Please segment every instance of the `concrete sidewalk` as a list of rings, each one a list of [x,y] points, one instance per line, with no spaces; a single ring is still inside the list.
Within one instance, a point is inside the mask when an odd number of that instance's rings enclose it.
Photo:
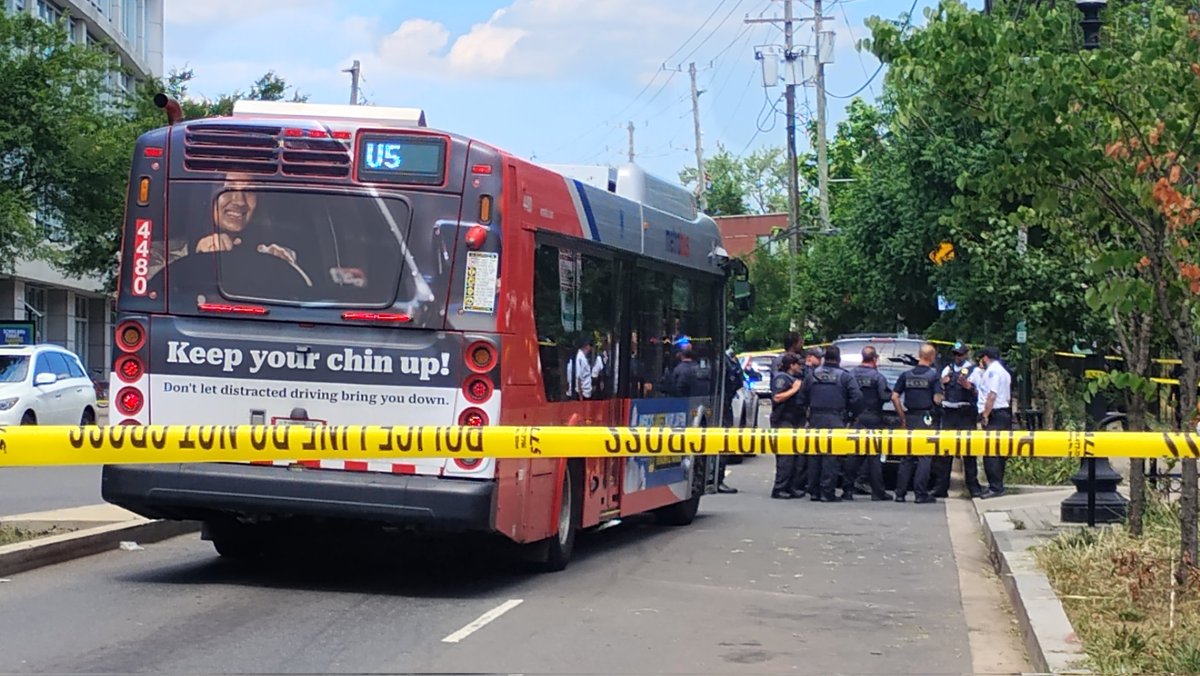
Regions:
[[[53,534],[0,547],[0,576],[2,576],[112,550],[127,541],[150,543],[197,531],[200,525],[192,522],[160,521],[150,520],[110,504],[97,504],[85,506],[5,516],[0,518],[0,526],[7,526],[35,532],[55,530]]]
[[[103,503],[99,504],[3,516],[0,516],[0,526],[10,526],[33,530],[39,530],[55,526],[66,529],[75,530],[116,523],[128,523],[146,521],[146,519],[112,504]]]
[[[1086,654],[1049,580],[1036,564],[1032,549],[1067,531],[1079,528],[1080,524],[1064,524],[1060,517],[1060,503],[1076,491],[1073,487],[1015,486],[1006,495],[986,500],[973,500],[995,567],[1003,582],[1012,604],[1031,665],[1040,672],[1054,674],[1080,674],[1091,673],[1077,666],[1086,659]]]

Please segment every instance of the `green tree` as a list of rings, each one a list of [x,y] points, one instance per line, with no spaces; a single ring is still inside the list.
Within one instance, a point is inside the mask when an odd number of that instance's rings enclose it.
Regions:
[[[747,177],[743,163],[719,143],[716,152],[705,160],[705,171],[708,176],[705,192],[706,213],[712,216],[721,216],[740,215],[749,212],[746,205],[747,185]],[[684,186],[695,186],[697,182],[697,170],[693,168],[685,168],[679,172],[679,179]]]
[[[67,235],[86,226],[94,219],[112,215],[103,184],[94,180],[113,165],[110,132],[119,126],[120,116],[107,105],[104,80],[111,62],[100,51],[71,43],[62,25],[49,25],[23,13],[0,13],[0,269],[10,270],[17,260],[28,257],[46,257],[54,251],[46,242],[47,230]]]
[[[1183,361],[1180,405],[1189,417],[1195,412],[1196,366],[1194,350],[1200,275],[1192,243],[1197,233],[1196,180],[1199,65],[1195,64],[1200,31],[1189,3],[1175,0],[1115,4],[1107,13],[1105,47],[1090,53],[1079,50],[1078,14],[1073,6],[1042,6],[1031,12],[982,16],[955,2],[942,2],[926,28],[906,37],[884,22],[874,24],[874,48],[890,65],[888,83],[896,99],[897,117],[911,134],[934,132],[927,147],[937,148],[952,207],[939,220],[965,252],[955,264],[971,261],[969,283],[955,286],[953,265],[938,273],[938,281],[967,296],[981,287],[1008,309],[1025,297],[1024,314],[1038,313],[1057,333],[1112,334],[1126,369],[1109,380],[1129,392],[1135,426],[1143,425],[1152,347],[1165,337]],[[1196,462],[1187,460],[1181,512],[1185,577],[1196,561]],[[997,242],[1013,240],[1013,233],[1026,237],[1025,252]],[[1006,288],[997,282],[1016,279],[1027,289]],[[994,317],[1009,325],[1014,316]]]

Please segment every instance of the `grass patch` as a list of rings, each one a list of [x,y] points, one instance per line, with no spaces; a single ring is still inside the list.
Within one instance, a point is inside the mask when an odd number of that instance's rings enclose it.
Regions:
[[[1012,485],[1057,486],[1070,484],[1070,477],[1080,468],[1079,460],[1070,458],[1039,458],[1015,457],[1009,459],[1005,468],[1005,483]]]
[[[1034,551],[1039,565],[1047,572],[1086,651],[1092,670],[1107,674],[1200,674],[1200,581],[1200,571],[1195,571],[1190,588],[1176,595],[1172,609],[1173,566],[1179,547],[1178,515],[1175,506],[1153,501],[1148,506],[1143,539],[1133,539],[1123,525],[1093,531],[1084,529],[1067,532]]]
[[[48,529],[30,529],[0,525],[0,546],[31,540],[39,538],[71,532],[71,530],[57,527],[52,527]]]

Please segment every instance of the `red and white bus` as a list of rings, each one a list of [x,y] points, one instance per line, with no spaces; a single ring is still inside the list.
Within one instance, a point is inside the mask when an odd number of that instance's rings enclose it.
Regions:
[[[698,212],[690,192],[628,167],[541,167],[473,139],[428,128],[421,110],[239,101],[232,116],[174,123],[141,136],[135,148],[123,238],[111,394],[111,424],[255,424],[688,426],[721,424],[724,311],[730,279],[746,295],[743,264],[726,256],[714,221]],[[151,518],[198,520],[222,556],[256,556],[265,528],[317,520],[345,520],[442,531],[488,531],[533,548],[534,558],[552,570],[566,566],[578,530],[647,510],[680,525],[691,521],[716,472],[707,460],[598,459],[327,461],[106,466],[101,491],[106,500]],[[701,365],[689,396],[681,396],[668,377],[685,340]]]

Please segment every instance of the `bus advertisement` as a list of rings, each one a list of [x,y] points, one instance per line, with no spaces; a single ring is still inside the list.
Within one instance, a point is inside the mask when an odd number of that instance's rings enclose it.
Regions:
[[[725,255],[715,223],[699,211],[691,194],[628,165],[617,167],[541,167],[476,140],[428,128],[421,110],[239,100],[231,117],[177,121],[141,136],[135,148],[122,241],[111,395],[111,424],[254,424],[703,426],[723,423],[724,310],[730,289],[746,288],[744,264]],[[433,531],[493,533],[529,547],[531,558],[552,571],[566,567],[578,531],[636,513],[652,512],[668,523],[688,524],[717,477],[704,458],[663,463],[643,459],[335,461],[301,458],[292,462],[105,466],[101,494],[108,501],[150,518],[197,520],[223,557],[257,557],[273,528],[286,524],[339,520]]]

